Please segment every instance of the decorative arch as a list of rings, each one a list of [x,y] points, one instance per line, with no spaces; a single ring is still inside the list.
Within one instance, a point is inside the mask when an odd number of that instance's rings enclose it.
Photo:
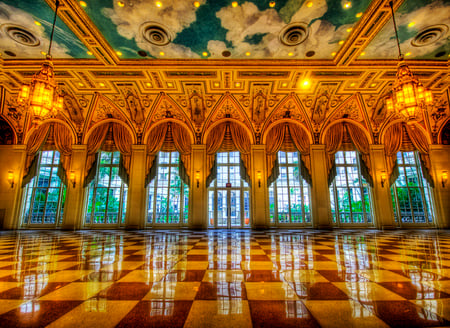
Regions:
[[[386,131],[391,127],[394,125],[399,124],[405,124],[410,127],[411,127],[417,131],[415,132],[420,132],[426,139],[428,143],[428,144],[432,144],[432,139],[431,137],[425,128],[421,125],[417,123],[413,122],[409,122],[407,123],[400,119],[398,119],[392,121],[385,125],[381,131],[380,132],[380,143],[385,144]]]
[[[87,144],[90,136],[97,128],[105,124],[114,123],[120,124],[120,125],[124,126],[129,133],[132,139],[133,144],[137,144],[137,139],[136,135],[130,126],[121,120],[115,119],[105,119],[95,124],[87,131],[86,132],[83,137],[83,144]]]
[[[308,137],[309,144],[313,144],[313,138],[311,134],[311,130],[307,130],[309,129],[303,124],[297,121],[288,118],[285,118],[278,120],[264,129],[262,140],[262,143],[265,144],[267,143],[267,137],[270,131],[278,125],[287,123],[296,125],[298,127],[304,131]]]
[[[438,140],[439,144],[448,145],[450,145],[450,117],[442,126],[442,127],[439,134],[439,138]]]
[[[136,139],[136,134],[134,130],[133,125],[124,110],[119,107],[113,102],[108,98],[96,92],[94,98],[86,116],[84,128],[84,136],[83,140],[87,140],[85,135],[92,131],[93,126],[99,126],[103,122],[111,122],[111,120],[116,120],[115,123],[120,121],[128,125],[127,128],[131,133],[135,141]]]
[[[161,92],[154,103],[146,120],[144,126],[143,130],[145,135],[148,135],[149,130],[151,129],[154,124],[169,120],[186,126],[190,126],[190,130],[193,131],[192,121],[187,117],[186,113],[181,109],[178,103],[165,93]]]
[[[233,118],[225,118],[215,122],[211,125],[208,128],[204,133],[202,143],[205,145],[211,132],[214,128],[222,124],[229,122],[235,123],[239,125],[244,128],[249,138],[251,144],[255,144],[255,138],[253,133],[246,124],[245,124],[241,121],[237,120]]]
[[[0,117],[0,145],[7,145],[16,144],[17,142],[17,136],[15,131],[13,127],[10,123],[5,117],[1,116]]]
[[[150,136],[152,131],[160,125],[162,124],[166,124],[169,122],[176,124],[182,127],[188,134],[193,145],[195,142],[195,136],[191,126],[189,126],[183,122],[181,122],[176,119],[170,118],[168,119],[162,120],[153,124],[150,126],[145,130],[145,134],[143,138],[143,144],[147,144],[149,136]]]
[[[72,140],[72,144],[75,144],[77,139],[77,135],[72,126],[64,120],[59,119],[55,118],[44,120],[46,121],[42,123],[37,125],[33,125],[30,130],[28,130],[24,140],[24,144],[28,144],[29,141],[33,134],[40,129],[49,124],[60,124],[67,128],[69,130]]]
[[[331,122],[328,123],[330,124],[326,124],[322,130],[319,139],[320,144],[325,144],[325,139],[327,134],[331,127],[337,124],[346,123],[352,124],[353,125],[360,129],[364,134],[369,144],[373,144],[373,137],[371,133],[367,130],[365,126],[358,122],[350,119],[338,119],[338,120]]]
[[[214,126],[226,121],[233,121],[237,122],[241,125],[246,126],[246,130],[251,132],[252,136],[250,139],[252,143],[254,143],[253,128],[249,118],[239,102],[228,92],[226,92],[223,97],[219,100],[211,111],[205,122],[204,127],[204,133],[202,142],[205,143],[206,141],[206,137]]]
[[[269,127],[281,121],[289,120],[290,122],[301,123],[305,126],[306,130],[308,129],[312,131],[312,127],[311,122],[301,102],[298,98],[295,93],[291,93],[283,99],[279,103],[274,109],[269,116],[264,125],[262,130],[270,130]],[[290,101],[294,107],[288,106]],[[287,116],[287,111],[290,113]],[[310,135],[309,130],[307,135]],[[267,135],[267,132],[263,133]]]

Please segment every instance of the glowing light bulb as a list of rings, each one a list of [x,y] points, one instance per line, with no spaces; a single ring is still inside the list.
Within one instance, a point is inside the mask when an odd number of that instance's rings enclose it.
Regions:
[[[311,8],[313,4],[313,2],[311,1],[309,2],[305,5],[309,8]]]
[[[81,1],[79,2],[82,7],[87,7],[87,5],[85,1]]]
[[[162,2],[158,1],[154,4],[159,8],[163,7],[162,6]]]
[[[40,26],[41,26],[41,23],[38,21],[34,21],[35,25]]]
[[[122,1],[118,1],[117,3],[119,7],[124,7],[125,5],[126,4]]]
[[[195,1],[194,4],[194,5],[196,8],[200,7],[200,2],[199,1]]]
[[[234,7],[234,8],[238,6],[238,4],[235,0],[233,3],[232,1],[232,7]]]
[[[348,9],[352,7],[352,5],[350,1],[346,1],[348,2],[345,2],[343,6],[345,8],[343,9]]]

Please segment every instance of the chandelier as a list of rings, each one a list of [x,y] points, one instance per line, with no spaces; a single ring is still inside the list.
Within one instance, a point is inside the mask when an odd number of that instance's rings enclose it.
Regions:
[[[393,3],[391,0],[389,3],[391,9],[397,44],[399,55],[399,62],[397,68],[396,80],[393,86],[393,95],[386,99],[386,104],[388,111],[396,111],[407,120],[413,120],[417,118],[418,114],[428,106],[432,104],[433,100],[431,91],[425,88],[412,73],[404,60],[403,56],[400,49],[400,45],[393,7]]]
[[[58,95],[57,88],[54,76],[54,72],[51,54],[51,49],[55,26],[59,4],[59,0],[56,0],[56,6],[52,28],[50,39],[49,47],[45,62],[42,65],[41,70],[32,76],[31,84],[24,84],[22,87],[18,97],[18,104],[29,110],[34,119],[41,120],[50,115],[54,115],[63,108],[63,97]]]

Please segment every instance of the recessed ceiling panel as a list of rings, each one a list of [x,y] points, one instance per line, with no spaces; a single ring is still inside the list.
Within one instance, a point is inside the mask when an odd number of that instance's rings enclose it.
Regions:
[[[0,4],[0,51],[3,58],[7,59],[16,58],[20,59],[31,58],[44,58],[48,50],[51,31],[53,22],[54,12],[44,0],[3,0]],[[57,17],[51,52],[53,58],[88,58],[87,49],[83,44],[61,20]]]
[[[85,1],[84,10],[120,57],[129,59],[138,58],[164,58],[179,59],[183,58],[244,59],[330,59],[339,50],[370,3],[370,0],[347,1],[337,0],[302,0],[256,1],[206,0],[193,1],[177,0],[164,0],[158,1],[136,0],[124,1],[99,0],[90,2]]]
[[[406,0],[395,13],[395,18],[397,25],[399,35],[401,52],[406,59],[422,59],[447,60],[450,53],[450,0],[440,0],[432,2],[428,0]],[[392,17],[390,20],[369,44],[363,54],[365,59],[398,59],[398,50],[395,35]]]

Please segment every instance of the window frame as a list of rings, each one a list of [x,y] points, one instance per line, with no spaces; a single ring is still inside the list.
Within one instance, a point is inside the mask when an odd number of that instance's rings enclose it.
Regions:
[[[291,226],[312,227],[313,223],[312,221],[311,194],[311,188],[310,186],[301,175],[301,154],[298,152],[278,151],[277,156],[278,164],[281,172],[282,167],[286,169],[286,176],[287,186],[278,186],[276,180],[268,187],[269,201],[269,220],[271,226]],[[288,198],[289,210],[288,216],[289,218],[289,222],[280,222],[280,219],[278,211],[278,196],[280,188],[287,188],[288,192],[287,197]],[[292,199],[294,196],[291,192],[291,184],[295,188],[299,188],[301,196],[301,212],[302,222],[292,222]],[[297,167],[299,171],[299,177],[298,186],[294,186],[294,184],[290,182],[289,175],[289,167]],[[289,163],[289,153],[297,154],[298,163]],[[309,200],[309,212],[305,212],[305,184],[307,189],[307,196]],[[271,201],[270,197],[271,193],[271,189],[273,189],[273,205],[274,203],[273,214],[271,209]],[[280,157],[282,153],[285,157],[283,162]],[[306,220],[309,215],[309,221]],[[274,216],[272,221],[272,214]]]
[[[150,182],[146,188],[146,204],[145,227],[187,227],[189,223],[189,218],[190,186],[186,184],[180,179],[181,186],[179,187],[180,191],[180,199],[179,222],[172,223],[168,222],[167,223],[155,222],[156,218],[156,206],[158,191],[161,188],[167,189],[167,199],[170,199],[170,194],[171,186],[170,186],[172,174],[172,169],[176,168],[178,171],[179,165],[179,161],[182,159],[178,151],[167,152],[162,152],[160,151],[157,157],[158,163],[156,163],[157,167],[157,173],[154,179]],[[160,171],[159,173],[160,168],[168,168],[168,180],[167,187],[158,186]],[[150,190],[152,187],[154,191],[152,202],[153,217],[151,222],[149,222],[150,204]],[[168,159],[168,163],[160,163],[161,158],[160,153],[165,153],[169,154]],[[169,212],[170,206],[167,202],[166,217],[169,218]],[[172,161],[174,153],[178,155],[178,159],[175,163]],[[187,189],[187,203],[186,201],[185,192]],[[179,176],[179,170],[178,172],[178,178]]]
[[[109,193],[110,189],[116,189],[120,188],[119,207],[117,218],[117,222],[113,223],[95,223],[93,222],[95,211],[95,201],[98,187],[100,167],[109,167],[111,173],[113,168],[119,168],[119,163],[113,164],[114,154],[119,154],[119,162],[120,160],[120,152],[116,151],[101,151],[100,149],[98,158],[96,175],[87,188],[85,205],[86,204],[83,226],[91,228],[100,228],[122,227],[126,224],[125,220],[128,198],[128,186],[117,176],[121,182],[121,187],[111,187],[112,178],[110,172],[108,184],[108,187],[99,187],[107,189],[107,196]],[[92,207],[91,217],[89,223],[86,222],[90,205],[89,198],[91,191],[93,188],[93,196],[91,201]],[[110,163],[106,164],[101,164],[102,153],[110,153]],[[107,221],[108,206],[109,198],[108,196],[105,206],[105,221]],[[125,192],[127,196],[123,196]]]
[[[37,174],[25,187],[23,191],[22,213],[20,221],[20,226],[24,228],[53,228],[60,227],[63,222],[65,198],[67,192],[67,188],[57,174],[61,157],[60,153],[56,150],[43,150],[38,152],[38,163],[36,169]],[[36,190],[40,188],[46,188],[46,194],[43,213],[44,213],[48,203],[49,189],[52,188],[58,188],[58,198],[55,219],[55,223],[44,223],[44,215],[42,218],[42,223],[31,223],[32,211],[35,201]],[[40,187],[38,186],[40,174],[43,167],[50,167],[49,185],[46,187]],[[52,152],[51,156],[52,160],[51,164],[42,163],[44,152]],[[60,186],[55,187],[51,187],[51,179],[55,175]],[[59,158],[58,163],[54,163],[56,153],[59,153]],[[28,199],[30,199],[29,208],[27,205]],[[26,215],[27,208],[31,211]],[[55,173],[53,168],[57,169]]]
[[[336,170],[340,167],[345,168],[346,186],[340,187],[342,186],[336,187],[336,178],[338,177],[338,173],[328,189],[330,193],[330,205],[332,217],[332,225],[338,227],[375,227],[375,221],[372,191],[372,189],[366,180],[365,186],[362,179],[360,159],[359,156],[359,152],[355,150],[339,150],[336,154],[342,151],[343,155],[344,163],[337,163],[335,159]],[[338,192],[338,188],[344,189],[345,187],[350,201],[351,189],[357,187],[360,191],[363,212],[364,222],[359,223],[354,221],[353,217],[352,202],[349,203],[349,214],[352,222],[342,222],[340,216]],[[357,168],[358,184],[357,186],[350,186],[348,178],[348,168],[355,167]],[[352,152],[355,154],[356,164],[351,164],[347,163],[345,153],[348,152]],[[369,212],[366,211],[366,201],[364,197],[364,188],[367,188]],[[371,223],[368,219],[368,215],[370,215]],[[333,209],[333,199],[334,201],[334,212]]]
[[[207,194],[208,200],[207,204],[208,208],[208,216],[207,229],[250,229],[252,224],[251,209],[251,188],[249,184],[241,178],[239,168],[240,170],[240,160],[241,162],[240,152],[236,151],[230,151],[226,152],[220,152],[216,153],[217,177],[207,187]],[[218,226],[218,191],[227,191],[227,207],[230,207],[229,202],[232,191],[239,192],[239,201],[240,225],[238,226],[231,224],[231,219],[227,222],[227,226]],[[231,187],[223,186],[218,186],[219,172],[219,167],[227,167],[227,181],[229,182],[237,179],[232,179],[231,167],[238,168],[238,176],[239,186],[235,186],[231,185]],[[217,154],[227,154],[227,158],[226,163],[219,161]],[[233,163],[230,159],[230,154],[235,157],[238,153],[238,161]],[[245,214],[247,205],[248,207],[248,223]]]
[[[419,155],[417,151],[399,151],[396,155],[401,154],[402,159],[402,163],[397,162],[399,172],[399,176],[395,182],[391,185],[391,198],[394,215],[394,222],[399,227],[427,227],[431,228],[436,226],[436,219],[433,195],[431,188],[428,183],[424,178],[420,163]],[[412,206],[410,201],[411,199],[411,188],[418,188],[422,199],[422,206],[426,207],[424,214],[426,217],[426,222],[415,222],[414,210],[411,210],[411,215],[414,222],[403,222],[401,214],[400,207],[398,200],[398,192],[397,188],[407,189],[410,210]],[[398,187],[396,184],[401,175],[400,171],[402,170],[406,180],[407,179],[406,170],[407,167],[414,167],[417,173],[418,186],[409,186],[408,182],[406,186]],[[407,164],[405,160],[405,153],[413,153],[414,164]],[[397,200],[395,202],[393,198]]]

